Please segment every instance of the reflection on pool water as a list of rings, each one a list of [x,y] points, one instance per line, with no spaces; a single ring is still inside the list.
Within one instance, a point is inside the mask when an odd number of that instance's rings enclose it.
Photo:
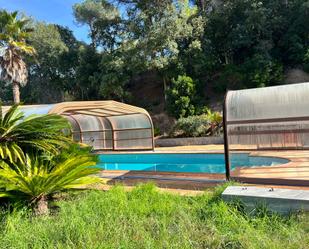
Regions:
[[[150,171],[173,172],[207,173],[225,173],[225,167],[224,154],[174,154],[152,153],[147,153],[143,154],[103,154],[99,155],[100,161],[97,165],[99,167],[106,170],[129,170]],[[238,167],[268,166],[283,164],[289,162],[288,160],[280,158],[270,157],[266,157],[250,156],[246,153],[231,154],[231,164],[232,170]]]

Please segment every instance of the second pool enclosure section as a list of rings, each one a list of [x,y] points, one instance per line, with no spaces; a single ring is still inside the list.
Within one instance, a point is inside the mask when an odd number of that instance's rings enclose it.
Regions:
[[[299,83],[297,84],[291,84],[260,88],[228,91],[225,97],[224,106],[224,132],[225,152],[226,174],[227,178],[246,182],[252,181],[271,184],[277,181],[286,184],[289,182],[293,185],[309,186],[309,173],[305,168],[288,165],[272,168],[272,176],[271,178],[268,170],[262,171],[249,170],[236,172],[231,170],[231,158],[230,154],[234,151],[255,151],[259,150],[268,151],[285,151],[286,155],[293,155],[293,152],[288,150],[309,150],[309,83]]]
[[[225,120],[227,139],[231,149],[253,150],[258,149],[309,149],[309,83],[300,83],[298,84],[292,84],[269,87],[232,91],[228,91],[225,100]]]

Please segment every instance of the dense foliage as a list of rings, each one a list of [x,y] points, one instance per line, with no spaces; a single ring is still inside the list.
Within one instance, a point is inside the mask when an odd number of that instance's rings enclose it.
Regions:
[[[208,109],[207,113],[201,115],[191,116],[186,117],[178,119],[170,133],[170,137],[194,137],[211,136],[218,135],[222,134],[223,130],[222,123],[222,117],[220,113],[216,112],[212,112]]]
[[[196,109],[207,104],[205,100],[212,98],[214,94],[222,95],[226,89],[232,89],[267,86],[282,83],[285,71],[290,68],[309,70],[309,0],[273,0],[244,0],[218,1],[198,0],[156,1],[134,0],[85,0],[72,6],[77,23],[88,26],[90,41],[89,45],[76,40],[71,31],[58,25],[33,22],[33,32],[28,40],[37,52],[36,58],[27,60],[30,74],[28,86],[22,90],[22,97],[25,102],[37,103],[67,100],[85,100],[109,98],[142,104],[148,101],[138,98],[132,98],[134,85],[153,84],[162,84],[162,97],[170,89],[175,88],[172,79],[178,79],[178,75],[185,75],[193,80],[196,89],[190,98],[195,100],[182,110],[170,113],[176,116],[185,116],[192,115],[191,109]],[[141,80],[141,75],[155,75],[159,79],[155,82]],[[10,100],[11,92],[1,91],[1,99]],[[187,105],[188,100],[180,94],[178,99],[179,105]],[[182,81],[184,85],[188,82]]]
[[[177,80],[173,79],[172,80],[171,85],[169,89],[167,91],[167,109],[171,115],[177,118],[182,117],[193,115],[195,112],[194,104],[193,99],[194,98],[196,89],[195,88],[195,84],[191,78],[187,76],[178,76]]]
[[[120,248],[133,249],[151,248],[155,249],[168,248],[187,249],[192,248],[197,249],[201,248],[234,249],[307,249],[309,244],[309,233],[308,228],[309,216],[304,214],[290,217],[282,217],[275,215],[269,215],[265,209],[257,208],[251,215],[245,214],[239,206],[225,204],[219,196],[220,190],[214,194],[209,192],[199,196],[191,197],[159,192],[153,186],[146,185],[135,188],[129,192],[120,187],[115,187],[110,191],[90,191],[73,195],[71,192],[70,197],[61,196],[66,199],[57,202],[61,210],[52,216],[44,217],[32,217],[31,212],[23,211],[10,213],[6,212],[0,212],[0,248],[46,248]]]

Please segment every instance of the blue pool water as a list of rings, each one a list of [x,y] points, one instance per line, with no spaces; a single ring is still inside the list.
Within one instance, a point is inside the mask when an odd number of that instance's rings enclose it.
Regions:
[[[203,173],[225,173],[225,167],[224,154],[165,154],[149,153],[147,154],[103,154],[99,155],[100,161],[97,166],[103,169],[110,170],[134,170],[147,171],[180,172]],[[249,154],[242,153],[240,154],[231,154],[231,165],[232,169],[238,167],[269,166],[287,163],[288,160],[279,158],[269,157],[263,157],[249,156]]]

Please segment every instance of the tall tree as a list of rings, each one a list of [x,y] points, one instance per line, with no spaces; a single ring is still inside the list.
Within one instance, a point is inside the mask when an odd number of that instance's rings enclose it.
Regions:
[[[76,68],[75,94],[78,99],[85,100],[95,100],[99,99],[100,83],[100,75],[101,71],[100,66],[101,57],[99,53],[91,46],[84,46],[80,48],[78,55],[78,65]]]
[[[83,2],[75,4],[73,7],[74,15],[78,23],[82,25],[88,25],[89,31],[89,35],[91,39],[91,44],[95,49],[99,45],[105,45],[110,46],[109,38],[113,30],[110,26],[119,19],[119,13],[117,9],[111,4],[105,0],[84,0]],[[103,34],[107,32],[108,37]]]
[[[35,60],[28,58],[27,63],[29,67],[29,84],[22,90],[21,95],[27,102],[42,103],[50,102],[48,103],[64,101],[66,92],[74,92],[76,80],[76,68],[78,65],[78,51],[80,44],[67,28],[51,24],[47,24],[43,22],[36,22],[33,24],[34,30],[28,39],[30,44],[35,48],[37,55]]]
[[[127,30],[128,38],[123,41],[123,48],[127,53],[127,59],[133,67],[132,71],[147,71],[156,70],[162,77],[165,91],[167,87],[167,82],[171,77],[168,73],[173,71],[175,67],[182,67],[179,65],[179,54],[182,47],[183,43],[187,43],[186,47],[195,48],[200,47],[200,43],[199,38],[203,31],[203,19],[197,15],[197,10],[196,6],[190,4],[188,0],[182,0],[174,1],[170,0],[156,1],[137,0],[132,0],[126,9],[127,15]],[[128,1],[122,0],[123,3]]]
[[[0,14],[0,80],[3,80],[12,85],[14,102],[16,103],[20,103],[20,93],[19,86],[25,86],[27,82],[28,73],[27,69],[26,64],[23,59],[23,54],[33,55],[35,52],[34,48],[28,44],[27,39],[32,31],[29,27],[29,19],[22,18],[18,18],[18,12],[14,12],[10,13],[6,11],[1,11]]]
[[[121,18],[119,9],[110,2],[103,0],[86,0],[73,6],[74,14],[78,23],[87,25],[89,29],[89,35],[91,39],[91,46],[82,48],[79,55],[80,66],[77,67],[77,75],[78,88],[81,94],[80,98],[85,99],[110,98],[122,100],[126,94],[124,90],[124,86],[128,81],[130,75],[129,68],[129,63],[125,62],[125,58],[123,47],[123,42],[127,37],[127,31],[126,27],[127,23]]]

